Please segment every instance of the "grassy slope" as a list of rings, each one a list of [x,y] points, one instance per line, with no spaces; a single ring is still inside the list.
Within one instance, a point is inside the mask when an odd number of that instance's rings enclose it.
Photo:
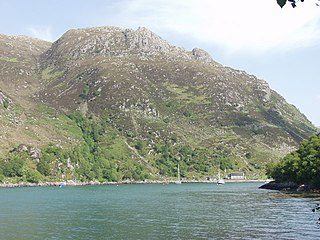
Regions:
[[[157,150],[157,146],[168,142],[172,144],[185,145],[193,149],[203,149],[208,152],[220,151],[226,152],[233,163],[233,171],[245,170],[253,177],[263,174],[263,165],[272,159],[282,156],[295,148],[301,139],[305,138],[316,130],[295,107],[287,104],[281,96],[271,90],[269,99],[265,101],[265,92],[260,90],[263,86],[259,80],[248,74],[218,65],[208,65],[197,61],[163,56],[146,59],[131,55],[124,57],[109,57],[88,54],[75,57],[68,54],[69,48],[63,49],[58,56],[52,55],[39,58],[39,54],[50,46],[43,42],[37,53],[28,54],[22,59],[12,56],[0,55],[1,78],[0,85],[1,89],[12,101],[8,109],[1,108],[0,128],[3,129],[0,140],[1,145],[0,154],[5,155],[7,151],[22,143],[41,146],[51,142],[64,148],[70,148],[84,142],[81,129],[64,114],[79,110],[88,116],[93,116],[98,119],[108,118],[106,130],[109,134],[100,136],[99,145],[103,150],[105,158],[126,162],[133,161],[143,163],[155,177],[158,173],[157,162],[161,157]],[[187,169],[182,166],[182,172],[191,177],[199,174],[198,170]],[[214,166],[205,174],[214,174],[218,167]],[[137,149],[136,145],[139,141],[143,143],[143,149]],[[37,64],[40,58],[41,68]]]

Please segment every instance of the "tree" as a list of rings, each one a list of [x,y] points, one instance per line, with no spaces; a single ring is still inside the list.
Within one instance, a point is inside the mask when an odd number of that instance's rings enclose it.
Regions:
[[[1,164],[3,175],[7,177],[19,177],[23,176],[23,168],[25,161],[25,157],[20,155],[16,153],[11,153],[8,158],[4,161]]]
[[[308,184],[315,187],[320,187],[320,134],[312,136],[307,140],[302,141],[298,150],[291,153],[286,156],[277,164],[269,164],[267,167],[267,175],[273,178],[279,182],[284,182],[291,181],[300,184]]]
[[[296,2],[298,1],[294,0],[277,0],[278,5],[282,8],[282,7],[286,5],[287,2],[290,2],[293,8],[297,7],[296,6]],[[304,0],[301,0],[301,2],[304,2]]]
[[[296,6],[297,2],[301,1],[299,2],[304,2],[304,0],[277,0],[278,5],[282,8],[283,7],[289,2],[290,2],[292,7],[295,8],[297,5]],[[317,7],[318,6],[320,5],[316,3]]]
[[[80,97],[84,100],[88,100],[89,93],[90,91],[90,87],[88,83],[86,83],[81,94],[80,93]]]

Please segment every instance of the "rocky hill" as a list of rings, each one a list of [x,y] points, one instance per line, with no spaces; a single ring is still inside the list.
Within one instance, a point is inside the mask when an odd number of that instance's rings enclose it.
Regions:
[[[173,46],[146,28],[140,28],[136,30],[111,27],[91,28],[70,30],[54,43],[23,37],[0,36],[0,103],[2,103],[0,125],[1,155],[6,156],[7,152],[22,143],[40,148],[50,143],[66,150],[83,143],[89,146],[92,157],[91,166],[100,158],[112,161],[123,178],[134,178],[123,173],[126,164],[145,166],[149,177],[174,176],[176,164],[180,163],[184,176],[190,178],[207,175],[214,175],[217,169],[217,162],[224,162],[224,168],[234,171],[245,171],[253,177],[260,174],[263,167],[270,160],[282,156],[295,149],[301,140],[316,132],[316,128],[293,106],[268,86],[267,82],[245,72],[226,67],[214,61],[206,51],[196,48],[190,51]],[[69,170],[80,164],[75,159],[73,165],[70,157]],[[99,130],[94,130],[94,126],[99,126]],[[80,112],[82,117],[75,113]]]

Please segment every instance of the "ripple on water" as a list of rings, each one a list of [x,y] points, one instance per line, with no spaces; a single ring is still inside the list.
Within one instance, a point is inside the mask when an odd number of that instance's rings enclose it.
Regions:
[[[258,184],[247,183],[227,184],[223,186],[211,184],[152,185],[93,186],[56,188],[51,187],[41,188],[0,190],[0,231],[2,239],[131,239],[319,239],[320,235],[315,216],[311,210],[314,205],[309,199],[290,197],[273,192],[258,189]]]

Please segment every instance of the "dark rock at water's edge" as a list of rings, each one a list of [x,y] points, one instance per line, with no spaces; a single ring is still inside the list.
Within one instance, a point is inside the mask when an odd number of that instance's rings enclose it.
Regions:
[[[281,182],[271,181],[259,187],[259,188],[264,189],[274,190],[289,191],[296,191],[299,187],[299,185],[295,183],[291,182]]]
[[[273,181],[266,183],[258,188],[262,189],[277,190],[281,191],[298,192],[311,192],[318,193],[320,192],[320,188],[311,185],[294,183],[295,182],[280,182]]]

